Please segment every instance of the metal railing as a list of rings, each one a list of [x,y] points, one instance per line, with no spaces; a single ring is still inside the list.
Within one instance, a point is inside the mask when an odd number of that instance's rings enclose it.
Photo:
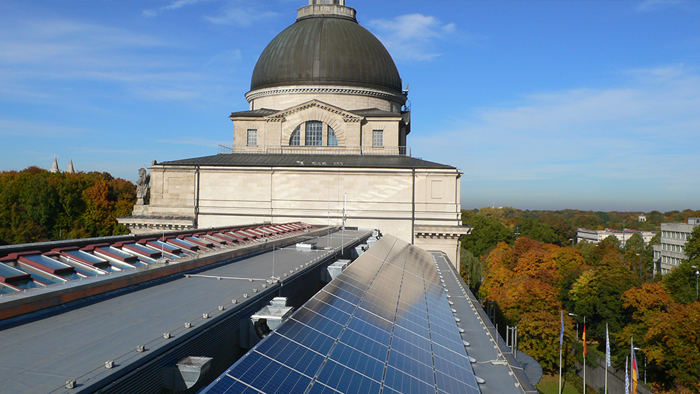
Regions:
[[[370,156],[374,155],[379,156],[387,155],[392,156],[407,156],[411,157],[411,149],[407,146],[385,146],[381,147],[363,146],[263,146],[231,146],[219,145],[218,154],[311,154],[334,155],[359,155]]]

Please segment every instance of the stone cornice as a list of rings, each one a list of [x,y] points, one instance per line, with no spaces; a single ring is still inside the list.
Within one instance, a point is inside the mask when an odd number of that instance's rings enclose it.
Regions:
[[[266,122],[280,122],[286,120],[287,116],[315,107],[342,116],[345,122],[362,122],[363,117],[354,114],[332,105],[316,100],[312,100],[281,111],[275,114],[265,117]]]
[[[293,86],[291,87],[281,87],[260,89],[251,91],[245,94],[245,99],[249,102],[262,97],[290,94],[341,94],[363,96],[371,97],[404,103],[406,101],[406,97],[402,95],[389,93],[378,90],[355,87],[340,87],[318,86]]]
[[[414,233],[417,238],[426,238],[449,239],[458,239],[463,236],[468,235],[471,231],[473,227],[465,226],[451,226],[429,225],[416,225],[414,229]]]

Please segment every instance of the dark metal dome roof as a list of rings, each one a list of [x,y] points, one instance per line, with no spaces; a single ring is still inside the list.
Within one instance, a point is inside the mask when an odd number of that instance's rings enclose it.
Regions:
[[[324,15],[297,19],[295,23],[283,31],[270,42],[261,55],[254,69],[251,81],[251,91],[256,89],[295,85],[337,85],[370,88],[401,94],[402,84],[396,65],[387,50],[375,36],[356,22],[353,18],[346,18],[333,15]]]

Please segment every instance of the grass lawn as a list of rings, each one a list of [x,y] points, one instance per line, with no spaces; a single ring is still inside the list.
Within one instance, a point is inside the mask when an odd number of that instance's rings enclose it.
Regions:
[[[543,375],[540,381],[536,387],[540,393],[545,394],[558,394],[558,375]],[[563,380],[564,387],[563,388],[563,394],[580,394],[580,392],[568,382]]]

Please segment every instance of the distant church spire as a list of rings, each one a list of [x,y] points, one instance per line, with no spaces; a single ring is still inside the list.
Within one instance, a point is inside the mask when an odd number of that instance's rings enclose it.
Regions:
[[[71,157],[67,170],[64,172],[69,173],[74,173],[77,171],[75,171],[72,159]]]
[[[52,166],[50,170],[51,173],[56,173],[60,172],[57,159],[57,157],[55,154],[54,160]]]

